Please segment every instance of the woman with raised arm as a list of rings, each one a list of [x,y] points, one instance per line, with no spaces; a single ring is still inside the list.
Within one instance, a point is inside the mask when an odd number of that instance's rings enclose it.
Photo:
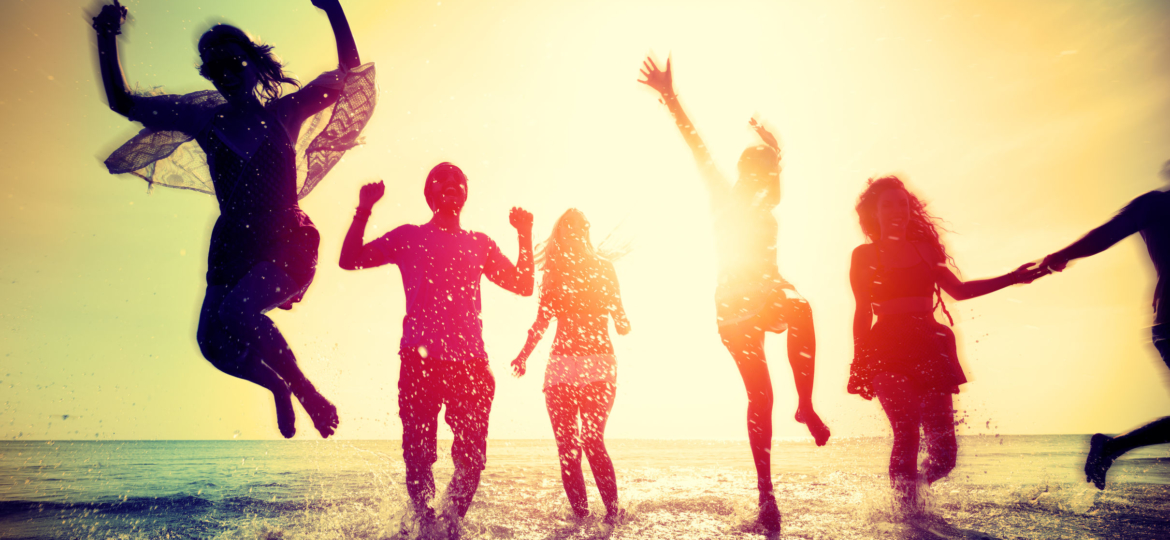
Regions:
[[[719,271],[715,297],[717,321],[721,338],[737,365],[748,394],[747,420],[749,439],[758,478],[760,514],[759,521],[767,530],[778,530],[781,518],[774,497],[770,463],[773,391],[764,351],[765,332],[781,333],[788,330],[787,351],[799,397],[795,420],[806,424],[819,447],[827,442],[830,432],[814,410],[812,399],[815,364],[815,336],[810,305],[778,271],[776,250],[777,222],[772,213],[780,199],[780,149],[776,138],[753,118],[750,123],[765,144],[745,148],[738,162],[738,180],[731,185],[715,166],[708,150],[684,111],[673,88],[670,59],[662,71],[649,57],[643,65],[641,82],[656,90],[672,114],[683,137],[691,149],[711,197]]]
[[[557,444],[563,485],[573,511],[579,517],[589,516],[585,481],[581,464],[582,449],[588,460],[607,512],[605,523],[616,524],[620,519],[615,471],[604,444],[604,429],[616,395],[616,362],[608,330],[608,319],[612,316],[618,335],[625,335],[631,330],[623,306],[612,261],[624,254],[621,249],[610,252],[594,249],[589,236],[589,223],[578,209],[569,209],[557,221],[550,236],[537,257],[543,272],[537,316],[522,350],[512,364],[516,377],[525,375],[527,360],[553,318],[559,322],[543,385],[547,408]]]
[[[274,393],[279,430],[285,438],[295,435],[293,394],[300,400],[322,437],[331,436],[338,424],[336,409],[303,375],[287,342],[265,313],[278,306],[288,310],[303,296],[315,273],[319,233],[297,203],[316,185],[355,141],[372,113],[375,93],[372,65],[362,66],[348,24],[338,0],[312,0],[329,17],[337,42],[340,66],[291,94],[282,94],[284,84],[300,85],[285,73],[270,46],[260,44],[238,28],[218,23],[199,38],[200,72],[217,90],[181,95],[136,96],[129,91],[118,59],[117,38],[128,12],[115,0],[92,19],[98,41],[99,65],[110,109],[147,128],[105,160],[111,173],[132,173],[153,184],[209,192],[218,198],[220,213],[213,230],[208,261],[207,288],[196,337],[203,355],[219,370],[262,386]]]
[[[929,484],[948,475],[955,465],[957,453],[952,397],[967,380],[958,361],[954,332],[934,319],[935,307],[942,307],[949,321],[950,317],[941,298],[942,290],[958,301],[978,297],[1015,284],[1029,283],[1047,272],[1029,262],[1005,275],[983,280],[961,281],[950,268],[953,263],[940,239],[935,217],[930,215],[921,201],[894,175],[870,180],[856,207],[862,230],[869,242],[854,249],[849,273],[856,304],[853,327],[855,352],[847,391],[871,400],[876,394],[892,426],[894,438],[889,472],[900,510],[909,515],[916,511],[920,427],[926,434],[929,457],[925,467],[925,479]]]

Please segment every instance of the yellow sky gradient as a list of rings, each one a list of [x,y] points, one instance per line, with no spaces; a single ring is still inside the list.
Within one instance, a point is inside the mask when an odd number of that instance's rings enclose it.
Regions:
[[[722,169],[730,176],[741,148],[754,142],[746,120],[757,113],[777,131],[784,145],[783,200],[778,209],[780,269],[812,303],[818,339],[816,404],[836,436],[885,435],[889,430],[877,404],[846,394],[853,302],[847,278],[850,251],[863,240],[852,207],[868,175],[898,171],[949,225],[946,243],[966,278],[990,277],[1065,246],[1141,193],[1164,186],[1156,173],[1170,154],[1170,8],[1163,2],[951,1],[711,2],[344,1],[363,60],[377,63],[380,101],[362,147],[354,150],[302,204],[323,233],[318,275],[303,304],[274,316],[312,379],[340,408],[339,438],[400,438],[396,406],[397,348],[405,302],[396,268],[342,272],[335,261],[362,183],[384,178],[388,195],[375,209],[366,237],[430,217],[421,192],[426,171],[439,161],[453,161],[471,178],[463,225],[487,233],[515,260],[516,240],[506,215],[513,204],[532,210],[539,239],[568,206],[580,208],[592,220],[595,242],[620,222],[635,239],[635,251],[616,265],[634,332],[616,339],[620,390],[607,433],[610,437],[743,439],[746,399],[738,374],[715,332],[713,243],[705,193],[688,151],[654,92],[635,82],[642,57],[673,55],[676,89]],[[268,392],[218,372],[199,356],[194,334],[216,201],[207,195],[160,188],[148,195],[141,180],[108,176],[99,160],[139,128],[104,107],[86,16],[95,3],[11,2],[0,4],[0,71],[8,76],[0,95],[0,234],[4,253],[0,258],[0,439],[199,439],[279,437]],[[1062,274],[965,303],[949,302],[970,382],[955,401],[969,433],[1081,433],[1122,431],[1170,411],[1170,375],[1149,344],[1152,274],[1140,239],[1132,238]],[[126,2],[133,18],[120,44],[128,81],[178,94],[211,87],[196,74],[195,40],[212,22],[230,21],[268,42],[304,82],[336,64],[335,50],[326,17],[304,2]],[[485,341],[498,382],[491,427],[493,438],[551,438],[540,387],[551,334],[534,354],[527,377],[516,381],[507,369],[536,313],[536,302],[484,284]],[[808,436],[791,418],[796,403],[782,335],[767,340],[776,394],[776,436]],[[297,438],[317,438],[301,410]]]

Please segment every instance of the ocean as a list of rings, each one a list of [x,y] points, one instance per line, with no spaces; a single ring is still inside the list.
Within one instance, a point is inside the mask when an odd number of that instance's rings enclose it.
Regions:
[[[397,441],[231,441],[0,441],[0,538],[171,539],[404,539],[422,536],[407,510],[400,445]],[[823,449],[803,441],[778,441],[773,448],[773,470],[783,522],[782,538],[827,539],[927,539],[942,538],[1053,539],[1170,539],[1170,445],[1150,447],[1125,455],[1111,468],[1107,490],[1099,491],[1085,481],[1081,472],[1089,436],[980,436],[960,436],[959,467],[925,494],[928,519],[905,524],[894,517],[887,473],[889,438],[834,439]],[[628,515],[616,528],[602,525],[603,508],[590,478],[590,503],[594,518],[573,519],[561,486],[554,442],[550,440],[492,440],[483,481],[461,530],[462,538],[557,539],[764,538],[754,522],[756,505],[755,478],[746,441],[611,440],[607,444],[617,469],[621,502]],[[449,441],[441,442],[435,480],[442,486],[450,476]]]

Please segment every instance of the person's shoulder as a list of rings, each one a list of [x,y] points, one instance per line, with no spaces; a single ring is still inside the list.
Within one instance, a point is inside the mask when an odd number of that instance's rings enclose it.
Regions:
[[[857,261],[869,261],[876,258],[876,246],[872,243],[866,243],[856,246],[852,252],[852,260]]]
[[[468,229],[464,231],[467,236],[475,245],[487,248],[495,247],[496,243],[485,233]]]
[[[1143,194],[1134,199],[1130,204],[1140,204],[1163,205],[1170,204],[1170,192],[1159,190],[1154,190]]]
[[[911,243],[921,258],[923,258],[927,263],[936,264],[942,261],[944,257],[943,256],[938,245],[920,241],[913,241]]]

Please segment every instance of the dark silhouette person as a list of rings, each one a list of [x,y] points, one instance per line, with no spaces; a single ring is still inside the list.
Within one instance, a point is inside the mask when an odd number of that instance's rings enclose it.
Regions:
[[[297,203],[353,144],[372,113],[374,92],[372,66],[362,66],[344,13],[336,0],[313,0],[327,14],[336,37],[341,69],[327,73],[294,93],[282,94],[282,85],[298,83],[284,73],[270,46],[258,44],[240,29],[219,23],[199,38],[200,71],[217,89],[184,95],[141,96],[129,93],[118,59],[117,38],[128,11],[117,2],[105,6],[92,21],[98,37],[99,65],[109,106],[114,111],[144,125],[146,129],[111,155],[106,164],[111,173],[134,173],[151,183],[215,193],[221,211],[213,229],[208,258],[207,287],[196,337],[203,355],[219,370],[264,387],[274,393],[279,430],[285,438],[295,435],[295,415],[290,395],[298,397],[323,438],[331,435],[339,423],[335,407],[304,377],[289,346],[266,312],[278,306],[288,310],[303,296],[314,276],[320,235]]]
[[[1152,329],[1152,342],[1165,363],[1170,367],[1170,292],[1164,277],[1170,266],[1170,192],[1156,190],[1144,194],[1133,200],[1113,218],[1069,246],[1046,257],[1042,265],[1052,271],[1063,271],[1071,261],[1100,253],[1132,234],[1141,233],[1157,276],[1153,300],[1154,322]],[[1085,466],[1086,478],[1099,489],[1104,490],[1107,472],[1115,459],[1133,449],[1151,445],[1170,443],[1170,417],[1163,417],[1122,435],[1111,437],[1099,433],[1092,436]],[[1162,176],[1170,181],[1170,160],[1162,169]]]
[[[952,397],[967,380],[958,361],[954,332],[934,319],[934,311],[939,305],[950,319],[941,297],[942,290],[958,301],[978,297],[1015,284],[1028,283],[1046,272],[1030,262],[1007,274],[990,279],[961,281],[950,268],[953,263],[939,237],[937,221],[896,176],[871,178],[856,207],[862,230],[869,242],[854,248],[849,275],[856,303],[853,327],[855,354],[847,390],[868,400],[877,396],[890,422],[894,437],[889,472],[900,510],[909,515],[916,513],[920,429],[926,434],[928,455],[924,473],[928,484],[947,476],[956,464],[957,447]]]
[[[487,235],[463,229],[459,218],[468,194],[467,178],[457,166],[444,162],[435,166],[428,174],[423,192],[434,217],[423,225],[403,225],[363,245],[364,230],[374,205],[384,194],[383,182],[367,184],[360,189],[358,209],[341,247],[340,268],[354,270],[393,264],[399,266],[407,303],[400,346],[399,413],[403,427],[403,447],[407,490],[415,512],[425,524],[435,517],[429,501],[436,495],[432,467],[437,458],[437,424],[440,408],[446,406],[444,418],[454,434],[452,453],[455,470],[447,489],[447,526],[453,526],[467,513],[486,462],[488,419],[496,387],[482,339],[480,282],[482,276],[511,292],[530,297],[533,291],[534,275],[531,235],[532,215],[521,208],[512,208],[509,221],[519,234],[519,257],[515,267]]]
[[[620,518],[615,470],[604,443],[604,430],[616,396],[616,361],[608,330],[608,322],[611,315],[618,335],[628,335],[630,326],[623,307],[616,273],[612,264],[613,254],[599,253],[590,242],[589,223],[581,211],[569,208],[557,221],[538,259],[543,271],[537,316],[522,350],[512,364],[516,377],[526,373],[526,362],[553,318],[557,319],[557,329],[543,385],[548,412],[557,444],[563,485],[573,511],[579,517],[589,516],[585,479],[581,463],[582,449],[587,457],[607,512],[604,523],[616,524]]]
[[[747,421],[749,438],[758,478],[760,512],[759,521],[768,530],[779,530],[781,518],[775,500],[770,472],[773,391],[764,351],[765,332],[781,333],[788,330],[787,350],[799,399],[795,419],[807,425],[818,446],[827,443],[830,432],[814,410],[812,399],[815,365],[815,338],[811,308],[808,303],[778,272],[776,248],[777,222],[772,213],[780,199],[780,147],[774,136],[754,120],[750,122],[765,144],[748,147],[742,154],[738,164],[739,176],[734,185],[730,184],[715,166],[711,156],[683,109],[674,90],[669,58],[663,72],[652,59],[646,58],[641,73],[645,79],[638,81],[658,91],[673,116],[682,135],[692,151],[711,198],[719,271],[715,297],[718,328],[723,342],[735,361],[745,385],[748,397]]]

